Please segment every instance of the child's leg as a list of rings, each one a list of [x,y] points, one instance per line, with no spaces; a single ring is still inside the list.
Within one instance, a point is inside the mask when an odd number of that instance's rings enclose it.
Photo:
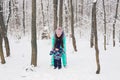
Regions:
[[[57,68],[57,61],[58,60],[54,59],[54,68]]]
[[[62,66],[61,65],[61,59],[59,59],[58,62],[58,68],[59,70]]]

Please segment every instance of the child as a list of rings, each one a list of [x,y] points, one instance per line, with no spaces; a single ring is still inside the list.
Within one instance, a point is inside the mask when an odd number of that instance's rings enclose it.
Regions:
[[[58,69],[61,69],[61,57],[64,52],[62,48],[61,47],[58,51],[54,49],[51,51],[50,50],[50,55],[53,55],[54,59],[54,68],[55,70],[58,66]]]

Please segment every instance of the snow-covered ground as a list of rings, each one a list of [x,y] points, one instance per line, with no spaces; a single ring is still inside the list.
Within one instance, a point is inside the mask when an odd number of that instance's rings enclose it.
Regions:
[[[67,64],[68,64],[66,68],[62,67],[62,69],[58,70],[59,69],[54,69],[52,68],[54,67],[50,66],[50,62],[51,56],[50,57],[49,52],[51,49],[51,40],[39,40],[37,41],[38,45],[38,57],[37,67],[33,68],[35,67],[30,66],[31,60],[31,42],[28,38],[24,38],[20,40],[19,41],[12,38],[10,38],[11,57],[5,57],[6,61],[6,64],[2,65],[1,63],[0,66],[0,80],[120,80],[120,75],[119,77],[120,71],[120,49],[119,45],[116,45],[114,48],[110,45],[107,46],[107,51],[104,51],[103,48],[103,44],[100,44],[99,42],[100,58],[101,70],[100,74],[96,74],[96,67],[95,52],[94,48],[90,48],[89,45],[89,41],[82,39],[77,39],[77,46],[78,52],[74,52],[73,49],[72,44],[70,39],[67,39]]]

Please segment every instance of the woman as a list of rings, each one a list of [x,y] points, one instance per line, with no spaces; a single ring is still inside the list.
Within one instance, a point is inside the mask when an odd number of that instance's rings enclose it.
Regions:
[[[59,49],[63,49],[62,55],[60,60],[59,63],[60,65],[57,67],[60,68],[62,67],[61,62],[62,59],[62,63],[65,68],[67,64],[66,55],[66,38],[63,31],[61,27],[58,27],[55,32],[54,36],[52,38],[52,48],[56,50],[57,51],[59,51]],[[54,56],[52,56],[51,61],[51,65],[55,67],[53,68],[56,68],[56,62],[54,58]]]

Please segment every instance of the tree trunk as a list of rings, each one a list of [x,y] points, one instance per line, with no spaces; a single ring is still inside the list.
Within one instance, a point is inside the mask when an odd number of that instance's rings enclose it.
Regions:
[[[6,50],[6,53],[7,57],[10,56],[10,50],[9,41],[7,35],[8,25],[11,15],[11,0],[9,2],[9,13],[7,23],[6,28],[2,28],[4,29],[5,32],[6,30],[5,34],[6,36],[4,38]]]
[[[104,50],[106,50],[106,14],[105,5],[105,1],[103,0],[103,4],[104,14]]]
[[[80,30],[79,33],[80,31],[80,38],[81,36],[81,28],[83,24],[82,21],[83,23],[83,18],[82,20],[83,16],[83,9],[84,1],[82,0],[80,0],[79,5],[79,16],[78,17],[80,18],[78,18]]]
[[[23,32],[25,36],[25,0],[23,0]]]
[[[68,11],[67,4],[64,3],[65,7],[65,11],[64,9],[65,13],[65,18],[64,16],[65,20],[65,31],[67,34],[68,36],[68,30],[69,32],[68,28],[69,30],[68,25]],[[68,2],[68,4],[69,4],[69,3]]]
[[[91,34],[90,43],[90,47],[93,48],[94,44],[94,33],[93,22],[95,21],[92,21],[92,22],[91,26],[92,24],[91,29]],[[93,14],[93,13],[92,12],[92,14]],[[93,15],[92,16],[93,18]]]
[[[95,32],[94,27],[94,22],[95,22],[93,18],[94,17],[93,13],[94,15],[94,6],[92,9],[92,18],[91,22],[92,20],[91,29],[91,34],[90,43],[90,47],[93,48],[94,44],[94,30]]]
[[[7,57],[11,55],[10,54],[9,41],[7,35],[7,26],[5,26],[4,17],[3,16],[3,12],[0,12],[0,21],[1,33],[3,40],[4,38],[5,43],[6,55]],[[4,10],[3,9],[1,5],[0,7],[0,11]],[[9,21],[9,15],[8,18],[7,22],[10,22]],[[7,23],[7,24],[8,24],[9,23]]]
[[[78,23],[77,24],[78,20],[77,22],[78,17],[77,13],[78,7],[77,8],[78,2],[78,0],[76,0],[76,27]]]
[[[119,44],[120,42],[120,29],[119,31]]]
[[[60,0],[59,9],[59,27],[62,27],[63,15],[63,0]]]
[[[43,28],[45,25],[45,20],[43,7],[43,1],[41,0],[41,8],[43,19]]]
[[[115,26],[118,13],[118,5],[119,7],[118,3],[119,5],[119,0],[117,0],[116,8],[115,17],[113,25],[113,47],[115,47]]]
[[[83,12],[84,0],[81,0],[81,17],[83,17]]]
[[[37,66],[37,47],[36,34],[36,0],[32,0],[32,25],[31,32],[32,30],[31,39],[32,37],[31,41],[32,47],[32,52],[31,65]]]
[[[76,44],[76,42],[74,34],[74,14],[73,9],[72,0],[70,0],[71,12],[71,30],[72,36],[71,34],[72,38],[72,44],[73,42],[74,51],[77,51]]]
[[[3,45],[2,47],[3,41],[3,34],[2,36],[3,32],[2,28],[4,23],[2,22],[4,22],[3,19],[3,14],[2,10],[3,12],[2,1],[0,1],[0,5],[1,3],[0,8],[0,12],[1,10],[0,15],[0,51],[1,63],[4,64],[5,64],[5,60],[3,52]]]
[[[3,43],[2,40],[1,31],[0,34],[0,51],[1,63],[4,64],[5,64],[5,58],[4,57],[2,44]]]
[[[50,7],[49,3],[50,5],[49,1],[50,0],[48,0],[47,11],[47,15],[48,15],[47,19],[47,23],[48,25],[47,26],[49,27],[49,31],[50,31],[49,22],[49,18],[50,14],[49,13],[49,7]]]
[[[94,29],[94,33],[95,41],[95,45],[96,57],[97,69],[96,74],[99,74],[100,72],[100,67],[99,54],[98,44],[97,31],[97,25],[96,12],[96,3],[97,2],[93,3],[92,14],[92,25]]]
[[[11,0],[9,2],[9,13],[6,26],[6,30],[8,30],[8,25],[11,15]]]
[[[54,25],[54,30],[56,30],[57,26],[57,12],[58,0],[53,0],[53,4],[54,14],[54,24],[53,27]]]
[[[14,10],[15,21],[15,25],[18,30],[20,25],[21,25],[20,20],[20,18],[18,10],[19,9],[18,6],[19,5],[18,0],[15,0],[14,2],[14,6],[12,7],[16,7],[12,10]],[[19,34],[19,36],[20,36],[20,35]]]

